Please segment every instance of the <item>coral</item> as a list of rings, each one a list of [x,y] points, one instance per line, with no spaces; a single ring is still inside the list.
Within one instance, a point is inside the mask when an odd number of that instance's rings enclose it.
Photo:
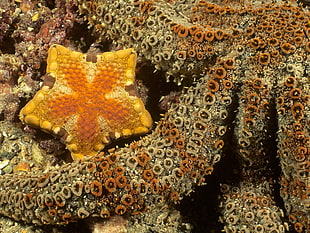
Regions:
[[[110,142],[112,138],[116,138],[138,134],[146,133],[152,125],[152,119],[149,113],[145,108],[142,100],[137,97],[137,91],[134,85],[136,58],[136,53],[131,49],[121,50],[114,52],[107,52],[100,55],[91,54],[87,55],[72,51],[60,45],[52,45],[47,60],[47,73],[44,79],[44,83],[42,87],[20,112],[20,117],[21,121],[29,125],[51,133],[61,138],[66,144],[71,153],[74,160],[83,159],[84,155],[93,155],[104,148],[104,145]]]
[[[16,81],[16,77],[20,66],[22,62],[22,60],[18,58],[11,54],[1,54],[0,57],[0,113],[4,115],[2,116],[12,121],[16,117],[19,106],[19,99],[17,95],[13,91],[14,86]]]
[[[128,227],[135,221],[140,222],[158,215],[158,209],[165,208],[173,212],[173,205],[192,192],[195,186],[204,184],[209,175],[217,168],[216,163],[235,156],[239,162],[230,166],[238,166],[239,176],[229,185],[222,184],[221,192],[222,221],[226,232],[235,231],[246,232],[250,229],[265,232],[282,232],[288,229],[297,232],[309,232],[309,123],[310,31],[309,10],[292,1],[217,1],[193,0],[171,1],[106,0],[94,1],[75,0],[66,2],[60,10],[46,11],[53,23],[57,14],[64,16],[78,8],[79,13],[62,23],[66,29],[70,29],[74,22],[84,20],[92,30],[97,42],[102,43],[108,39],[113,41],[113,48],[133,48],[143,60],[152,62],[156,69],[165,72],[167,79],[185,86],[176,104],[172,104],[150,134],[123,147],[112,149],[83,162],[75,162],[42,170],[34,170],[25,174],[9,174],[1,176],[0,197],[0,211],[3,215],[32,224],[64,224],[89,217],[108,218],[115,215],[120,215],[129,220]],[[29,49],[29,58],[35,58],[26,71],[39,70],[38,64],[46,58],[44,50],[52,44],[42,38],[42,48],[32,40],[16,44],[17,54],[24,62],[27,52],[21,53],[24,43],[34,44],[34,49]],[[50,40],[59,38],[62,45],[67,45],[66,35],[56,26]],[[23,31],[21,27],[13,33],[15,39],[18,32],[33,39],[37,34]],[[159,233],[158,225],[163,222],[151,218],[150,222]],[[29,14],[25,16],[25,22],[33,23],[34,15]],[[33,91],[19,91],[22,97],[30,95]],[[244,211],[254,204],[257,209]],[[181,231],[182,224],[172,227]],[[34,51],[39,52],[39,57],[33,57]],[[248,197],[252,198],[252,203],[247,201]],[[253,215],[257,225],[252,223]],[[40,29],[45,24],[40,21]],[[29,5],[34,9],[39,6]]]

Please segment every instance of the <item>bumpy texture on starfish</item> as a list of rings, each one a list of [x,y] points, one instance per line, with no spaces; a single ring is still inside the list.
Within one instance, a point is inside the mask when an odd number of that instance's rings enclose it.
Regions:
[[[140,213],[170,206],[194,190],[195,184],[203,184],[206,175],[211,174],[217,162],[234,157],[239,159],[238,170],[242,170],[234,181],[221,185],[221,196],[222,220],[225,232],[284,232],[293,229],[297,232],[310,232],[309,210],[310,126],[310,68],[310,12],[293,2],[271,1],[225,0],[140,1],[134,0],[104,0],[96,1],[74,0],[80,12],[104,39],[108,37],[118,46],[133,47],[147,60],[153,62],[156,67],[176,76],[175,81],[180,81],[184,77],[195,77],[192,87],[184,88],[178,103],[171,106],[151,134],[125,147],[116,149],[105,155],[93,157],[88,161],[76,161],[45,172],[35,170],[26,175],[0,175],[0,214],[35,224],[66,224],[81,218],[96,216],[107,218],[112,215],[131,216],[132,224],[138,225],[154,217],[142,218]],[[153,230],[132,232],[160,232],[167,229],[163,227],[158,231]],[[161,226],[162,221],[154,221],[153,226]],[[184,228],[176,232],[185,232]]]
[[[134,84],[136,57],[136,53],[131,49],[122,50],[115,52],[106,52],[100,55],[88,55],[73,51],[59,45],[53,45],[49,50],[47,62],[47,74],[45,78],[43,86],[29,103],[21,110],[20,117],[24,123],[61,137],[71,152],[74,160],[83,159],[83,155],[92,155],[104,148],[111,138],[116,138],[129,135],[146,133],[152,125],[152,120],[141,99],[137,97],[137,93]]]

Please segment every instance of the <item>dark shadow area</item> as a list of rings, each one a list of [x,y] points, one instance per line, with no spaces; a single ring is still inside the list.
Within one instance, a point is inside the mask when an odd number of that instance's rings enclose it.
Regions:
[[[223,231],[224,225],[218,221],[221,215],[219,207],[220,201],[220,183],[237,183],[239,178],[240,164],[236,157],[234,145],[236,140],[234,133],[234,121],[236,117],[238,105],[237,90],[232,99],[232,102],[228,109],[229,114],[224,123],[227,127],[227,131],[223,139],[225,142],[221,160],[216,164],[215,164],[213,173],[205,178],[206,185],[195,188],[195,191],[181,201],[181,204],[177,207],[181,212],[185,222],[189,222],[194,226],[192,233],[217,233]]]
[[[80,52],[86,53],[91,45],[92,44],[95,42],[96,38],[97,37],[94,37],[88,28],[88,26],[87,22],[79,23],[75,21],[73,26],[69,33],[68,34],[68,38],[70,38],[70,40],[74,42],[76,48],[80,49],[82,51]]]
[[[52,10],[56,7],[56,4],[54,0],[45,0],[45,4],[47,8],[48,7],[51,11]]]

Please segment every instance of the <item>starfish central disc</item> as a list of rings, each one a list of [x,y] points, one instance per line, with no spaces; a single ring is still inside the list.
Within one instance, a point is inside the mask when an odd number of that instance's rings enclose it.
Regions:
[[[136,60],[137,55],[133,49],[127,49],[114,52],[106,52],[99,55],[88,55],[70,50],[60,45],[52,45],[49,50],[47,61],[47,73],[45,77],[43,86],[21,111],[20,116],[21,121],[31,126],[53,134],[61,138],[71,152],[72,158],[76,160],[83,159],[84,155],[94,155],[114,138],[118,138],[122,136],[128,136],[136,134],[142,134],[148,132],[152,125],[152,119],[149,113],[146,109],[141,99],[137,97],[137,91],[134,84]]]

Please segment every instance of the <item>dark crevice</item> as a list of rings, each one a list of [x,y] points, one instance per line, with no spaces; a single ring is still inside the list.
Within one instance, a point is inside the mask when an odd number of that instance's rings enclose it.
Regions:
[[[64,229],[61,229],[64,233],[69,232],[87,233],[92,233],[92,229],[90,229],[89,224],[86,223],[86,220],[80,220],[76,223],[70,224],[65,227],[62,228]]]
[[[270,137],[265,143],[265,148],[267,148],[267,152],[270,156],[270,161],[269,167],[272,171],[271,175],[272,175],[273,180],[275,181],[273,185],[274,187],[272,189],[273,193],[273,197],[275,197],[275,201],[277,205],[278,206],[283,210],[285,210],[284,204],[283,200],[280,195],[280,186],[279,182],[277,182],[280,178],[281,173],[280,160],[277,154],[278,147],[277,143],[277,139],[278,123],[277,113],[275,100],[273,98],[270,103],[270,119],[268,122],[267,126],[269,133]]]
[[[299,0],[298,2],[300,3],[302,7],[307,8],[305,7],[310,7],[310,0]]]
[[[0,50],[2,54],[15,54],[15,40],[11,37],[13,32],[16,29],[14,29],[11,24],[10,27],[7,31],[7,32],[2,39],[1,41],[0,39]]]
[[[17,28],[20,19],[18,17],[16,18],[12,18],[8,10],[0,14],[0,52],[3,54],[15,54],[15,41],[12,37],[12,35]]]
[[[183,221],[191,223],[193,227],[192,233],[213,233],[211,232],[217,233],[223,231],[224,225],[218,220],[221,215],[219,207],[221,200],[220,183],[227,183],[228,179],[230,183],[234,182],[237,183],[238,175],[238,162],[232,154],[225,154],[228,152],[224,152],[224,157],[219,163],[215,165],[214,171],[211,175],[206,177],[206,185],[202,186],[196,187],[193,193],[188,196],[184,197],[177,209],[180,210],[183,217]],[[229,151],[229,148],[226,150]]]
[[[89,225],[86,220],[80,220],[74,223],[71,223],[65,226],[61,226],[57,227],[53,226],[54,227],[48,226],[42,226],[40,229],[44,230],[45,233],[54,233],[56,228],[58,233],[92,233],[92,229],[90,229]]]
[[[89,28],[88,30],[88,22],[79,23],[75,21],[73,26],[69,33],[68,32],[68,37],[74,43],[76,48],[78,48],[81,52],[86,53],[92,44],[95,42],[96,38],[96,37],[93,36],[90,30]]]
[[[0,121],[4,121],[5,119],[3,110],[0,114]]]
[[[28,98],[24,98],[22,97],[18,100],[20,100],[20,104],[19,105],[21,110],[29,101],[29,99]]]
[[[193,226],[193,233],[213,233],[221,232],[225,225],[219,222],[219,218],[221,215],[219,207],[220,201],[220,183],[227,183],[238,182],[239,176],[239,161],[236,159],[234,146],[236,141],[234,133],[234,121],[236,117],[238,106],[239,106],[237,94],[239,92],[239,88],[237,86],[232,97],[232,103],[227,109],[229,113],[227,118],[225,120],[224,125],[228,125],[227,131],[223,139],[225,142],[221,160],[214,166],[214,171],[210,176],[206,176],[206,185],[195,188],[195,191],[183,199],[176,209],[180,210],[184,218],[184,222],[190,222]]]
[[[56,5],[55,1],[53,0],[46,0],[45,3],[46,7],[47,7],[51,10],[55,9]]]
[[[279,129],[277,109],[276,96],[273,97],[270,103],[270,120],[268,121],[267,128],[270,135],[269,140],[265,142],[265,147],[270,155],[270,160],[269,169],[271,169],[271,175],[274,182],[270,188],[272,192],[273,199],[278,207],[284,211],[285,217],[281,219],[283,222],[287,222],[287,218],[288,214],[285,208],[285,204],[283,199],[280,194],[281,186],[280,182],[281,176],[281,170],[280,159],[278,155],[278,140],[277,133]],[[287,233],[298,233],[290,223],[290,229]],[[274,89],[273,93],[278,93],[278,91]]]
[[[46,61],[42,61],[40,64],[40,67],[37,73],[42,75],[38,75],[38,78],[39,76],[41,80],[41,76],[45,74],[46,74],[47,61],[46,63]]]
[[[148,89],[146,107],[151,114],[153,118],[154,121],[158,121],[160,118],[160,114],[165,112],[163,112],[160,108],[159,103],[160,98],[167,95],[173,91],[181,91],[181,87],[172,82],[168,83],[166,81],[164,72],[160,71],[154,72],[155,69],[153,65],[147,64],[139,64],[143,66],[140,68],[136,74],[136,78],[137,80],[141,80],[147,89]]]

